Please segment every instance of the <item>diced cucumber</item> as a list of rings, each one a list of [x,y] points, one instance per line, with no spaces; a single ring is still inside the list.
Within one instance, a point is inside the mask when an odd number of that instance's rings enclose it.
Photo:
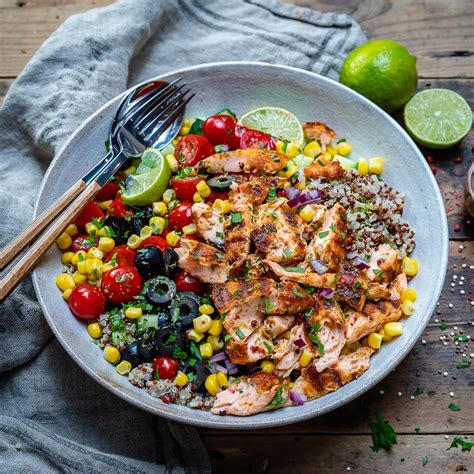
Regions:
[[[146,329],[151,328],[158,329],[159,323],[159,315],[149,314],[148,315],[140,316],[142,317],[138,318],[136,322],[137,326],[137,330],[140,332],[144,332]]]
[[[237,120],[237,116],[234,112],[227,108],[224,108],[224,109],[217,113],[216,115],[228,115],[232,117],[236,120]]]
[[[175,148],[172,144],[173,143],[169,143],[169,144],[165,146],[162,150],[160,150],[164,157],[165,156],[169,154],[173,154],[174,156],[174,152]]]
[[[303,154],[299,154],[293,159],[294,163],[298,166],[299,169],[303,169],[310,165],[313,161],[314,159]]]
[[[338,161],[341,165],[342,168],[346,170],[352,169],[356,169],[357,165],[357,163],[356,162],[352,160],[339,155],[335,155],[333,161]]]

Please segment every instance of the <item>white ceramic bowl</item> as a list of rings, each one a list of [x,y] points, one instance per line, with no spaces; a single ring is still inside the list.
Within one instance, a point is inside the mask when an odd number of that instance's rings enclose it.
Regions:
[[[371,102],[353,91],[331,80],[313,73],[293,68],[260,63],[232,62],[207,64],[177,71],[159,77],[166,80],[182,76],[196,93],[187,110],[187,117],[211,115],[226,106],[240,114],[260,106],[277,106],[290,110],[303,122],[309,120],[325,122],[337,132],[338,136],[347,138],[357,156],[370,157],[378,155],[384,157],[384,179],[392,186],[406,194],[405,217],[416,231],[416,249],[413,255],[419,262],[419,272],[411,285],[418,293],[417,310],[405,323],[404,335],[383,346],[372,358],[371,368],[364,375],[335,392],[297,407],[291,407],[243,418],[217,415],[172,404],[167,405],[132,385],[104,360],[100,349],[91,343],[84,324],[73,317],[55,285],[54,278],[61,268],[58,249],[53,246],[33,274],[35,289],[47,320],[59,341],[78,364],[95,380],[121,398],[152,413],[185,423],[217,428],[244,429],[277,426],[296,422],[323,414],[344,404],[365,392],[386,376],[408,354],[427,324],[440,294],[447,266],[448,246],[448,234],[443,202],[436,183],[421,153],[407,134],[394,120]],[[111,117],[120,98],[117,97],[102,107],[79,127],[57,155],[45,176],[35,210],[36,216],[59,197],[101,157]]]

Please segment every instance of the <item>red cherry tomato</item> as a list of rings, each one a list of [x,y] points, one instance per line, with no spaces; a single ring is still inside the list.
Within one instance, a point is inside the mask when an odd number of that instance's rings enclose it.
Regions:
[[[192,223],[193,222],[192,203],[182,202],[169,212],[168,217],[168,228],[171,230],[177,230],[181,231],[183,227]]]
[[[71,247],[71,251],[76,252],[81,250],[86,251],[92,247],[98,245],[99,236],[95,236],[91,241],[90,237],[86,234],[79,234],[73,237],[73,241]]]
[[[259,148],[264,149],[275,150],[276,148],[275,143],[272,137],[262,132],[254,130],[245,129],[242,134],[240,138],[240,149],[253,148]]]
[[[178,179],[173,177],[171,180],[171,184],[175,192],[177,197],[182,201],[193,202],[193,196],[195,193],[197,184],[202,181],[205,181],[205,178],[197,176],[198,177],[190,177]]]
[[[183,270],[179,270],[175,277],[176,288],[178,292],[185,292],[187,291],[199,294],[203,292],[206,286],[199,280],[190,274]]]
[[[215,201],[216,199],[227,200],[229,196],[229,192],[225,192],[212,190],[210,196],[206,199],[206,203],[212,205]]]
[[[240,141],[236,133],[236,122],[233,117],[226,115],[216,115],[208,118],[203,125],[203,135],[214,145],[223,144],[228,145],[230,149],[234,149],[239,148]]]
[[[93,201],[89,201],[76,219],[75,223],[78,228],[84,228],[85,224],[90,222],[94,219],[101,219],[104,217],[104,213],[97,204]]]
[[[153,374],[158,373],[160,379],[174,379],[177,373],[179,364],[176,360],[164,355],[159,355],[153,359],[152,364],[153,370]]]
[[[123,202],[121,196],[117,196],[119,197],[115,198],[113,202],[112,202],[107,210],[107,215],[112,215],[120,217],[124,217],[133,215],[133,213]]]
[[[87,283],[83,283],[73,289],[69,299],[69,306],[74,315],[81,319],[88,320],[97,318],[105,311],[105,297],[97,286]]]
[[[178,142],[175,149],[175,157],[177,160],[180,167],[183,168],[189,166],[193,166],[203,159],[215,153],[214,149],[210,142],[204,136],[191,134],[181,138]]]
[[[139,249],[141,249],[145,247],[152,246],[159,248],[163,253],[168,246],[168,245],[165,239],[161,237],[157,236],[152,236],[145,238],[140,244],[138,248]]]
[[[116,304],[126,303],[139,294],[141,290],[141,278],[136,268],[129,266],[117,266],[108,271],[102,276],[101,289],[106,299]]]
[[[105,201],[113,199],[117,196],[116,195],[120,188],[118,184],[110,182],[108,182],[102,187],[96,195],[96,199],[100,201]]]
[[[112,251],[108,253],[105,259],[105,262],[109,262],[113,259],[115,254],[115,261],[118,266],[134,266],[134,262],[136,254],[136,251],[127,247],[126,245],[120,245],[115,247]]]

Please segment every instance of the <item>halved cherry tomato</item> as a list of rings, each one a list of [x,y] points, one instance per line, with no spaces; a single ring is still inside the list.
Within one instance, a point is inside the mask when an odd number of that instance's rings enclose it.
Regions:
[[[104,201],[108,200],[115,199],[116,195],[120,188],[118,184],[112,182],[108,182],[102,187],[96,195],[96,199],[100,201]]]
[[[118,266],[134,266],[134,262],[136,254],[136,251],[127,247],[126,245],[120,245],[115,247],[112,251],[108,253],[105,259],[105,262],[109,262],[113,259],[115,254],[115,261]]]
[[[193,197],[196,191],[196,187],[199,182],[205,181],[205,177],[195,176],[197,177],[175,178],[171,178],[171,184],[175,192],[177,197],[182,201],[193,202]]]
[[[206,203],[212,205],[215,201],[217,199],[227,200],[229,196],[229,192],[225,192],[212,190],[210,196],[206,199]]]
[[[177,143],[175,150],[175,157],[180,167],[182,168],[195,165],[203,159],[215,153],[214,149],[210,142],[204,136],[191,134],[183,137]]]
[[[93,218],[101,220],[104,216],[104,213],[97,204],[93,201],[89,201],[76,219],[75,223],[77,227],[83,229],[86,223],[92,222]]]
[[[141,278],[136,268],[129,266],[117,266],[108,271],[102,276],[101,289],[106,299],[116,304],[126,303],[139,294],[141,290]]]
[[[183,270],[179,270],[175,277],[175,281],[176,287],[178,292],[184,292],[189,291],[198,294],[202,293],[205,289],[205,285],[199,280],[190,274]]]
[[[120,217],[124,217],[133,215],[133,211],[130,210],[123,202],[121,196],[117,196],[119,197],[116,197],[107,210],[107,215],[112,215]]]
[[[276,149],[275,142],[272,137],[262,132],[255,130],[245,129],[241,135],[240,140],[240,149],[252,148],[256,148],[274,150]]]
[[[97,318],[105,311],[105,297],[97,286],[87,283],[83,283],[73,289],[69,299],[69,306],[74,315],[81,319],[88,320]]]
[[[157,236],[152,236],[145,238],[140,244],[138,248],[139,249],[141,249],[145,247],[152,246],[159,248],[163,253],[168,246],[168,245],[165,239],[161,237]]]
[[[159,355],[153,359],[152,363],[153,373],[154,376],[157,372],[160,379],[174,379],[177,373],[179,364],[176,360],[164,355]]]
[[[94,239],[90,239],[90,237],[86,234],[79,234],[74,236],[73,241],[70,249],[74,252],[80,251],[81,250],[86,251],[92,247],[97,245],[99,240],[99,236],[95,236]]]
[[[229,146],[230,149],[234,149],[239,148],[240,141],[238,136],[236,136],[236,122],[234,118],[228,115],[215,115],[208,118],[203,125],[203,135],[214,145],[224,144]]]
[[[192,203],[182,202],[169,212],[168,217],[168,228],[171,230],[177,230],[181,231],[183,227],[192,223],[193,222]]]

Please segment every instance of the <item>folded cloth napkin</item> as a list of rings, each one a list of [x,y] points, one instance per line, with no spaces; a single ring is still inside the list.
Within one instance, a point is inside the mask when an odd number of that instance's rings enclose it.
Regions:
[[[124,0],[109,6],[71,17],[47,40],[11,87],[0,111],[0,143],[1,209],[0,245],[5,245],[31,221],[33,206],[43,174],[55,154],[74,129],[101,105],[135,83],[174,69],[202,63],[229,60],[251,60],[285,64],[313,71],[334,78],[346,54],[366,39],[359,26],[350,16],[332,13],[322,14],[308,9],[282,4],[275,0]],[[0,471],[69,472],[79,471],[102,472],[107,470],[140,472],[167,471],[205,472],[210,470],[208,457],[194,428],[170,422],[137,409],[112,395],[87,377],[56,342],[43,317],[28,277],[2,306],[0,322]]]

